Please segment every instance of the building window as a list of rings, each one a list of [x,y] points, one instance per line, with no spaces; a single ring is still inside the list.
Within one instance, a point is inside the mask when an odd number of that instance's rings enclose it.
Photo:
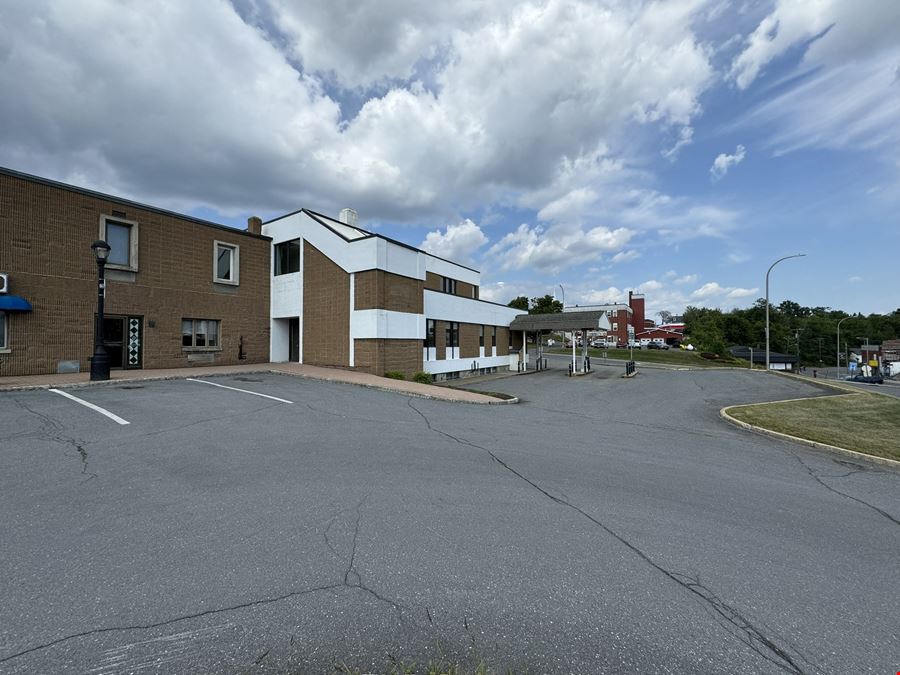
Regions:
[[[492,337],[491,344],[492,348],[496,347],[497,345],[497,327],[495,326],[493,327],[492,328]]]
[[[457,292],[457,280],[443,276],[442,281],[442,290],[444,293],[453,294],[455,295]]]
[[[274,266],[274,275],[279,275],[292,273],[296,273],[300,271],[300,239],[280,243],[275,245],[274,250],[275,257]]]
[[[8,344],[8,339],[7,314],[4,312],[0,312],[0,350],[5,351],[9,349]]]
[[[482,348],[484,347],[484,336],[485,330],[483,325],[480,326],[479,346]]]
[[[110,251],[107,261],[107,267],[137,272],[138,268],[138,222],[105,216],[101,216],[99,237],[110,245]]]
[[[618,324],[617,322],[613,322],[612,325],[612,329],[613,331],[617,331],[618,329]]]
[[[192,319],[182,319],[182,345],[184,349],[202,348],[205,349],[220,349],[220,320]]]
[[[426,329],[425,348],[435,348],[435,320],[428,319],[426,322]]]
[[[214,244],[214,282],[234,285],[238,285],[239,281],[239,246],[217,241]]]
[[[448,322],[445,329],[446,347],[449,348],[454,348],[459,347],[459,322]]]

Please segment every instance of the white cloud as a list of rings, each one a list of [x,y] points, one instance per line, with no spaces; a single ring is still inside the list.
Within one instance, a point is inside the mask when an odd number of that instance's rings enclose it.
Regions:
[[[685,126],[680,129],[678,138],[674,145],[670,148],[661,152],[662,156],[673,162],[674,162],[682,148],[692,143],[693,137],[693,128],[689,126]]]
[[[804,62],[807,66],[834,65],[866,59],[885,50],[892,51],[897,48],[897,27],[900,23],[900,4],[892,0],[869,0],[865,2],[847,2],[843,0],[777,0],[773,11],[762,20],[747,40],[746,47],[733,61],[730,75],[741,89],[747,88],[756,78],[767,64],[793,47],[814,38],[804,52]]]
[[[474,252],[489,241],[478,225],[469,219],[467,219],[457,224],[451,224],[447,226],[444,232],[437,230],[428,233],[421,245],[423,250],[438,256],[462,263],[470,263]]]
[[[745,157],[746,152],[744,146],[739,144],[736,148],[735,153],[731,155],[724,153],[719,154],[715,159],[710,169],[711,178],[714,182],[719,180],[726,175],[730,168],[742,162]]]
[[[802,59],[795,72],[789,73],[782,84],[793,78],[787,89],[750,112],[738,124],[769,124],[778,129],[767,145],[778,155],[805,147],[866,149],[883,151],[889,157],[895,157],[900,145],[900,103],[896,74],[900,56],[897,29],[900,24],[900,3],[890,0],[868,0],[864,2],[847,2],[843,0],[778,0],[749,37],[745,49],[733,60],[730,75],[741,89],[749,87],[769,63],[793,50],[801,49]]]
[[[516,230],[507,234],[489,250],[489,254],[494,257],[502,270],[520,269],[526,267],[532,267],[547,272],[556,273],[561,269],[580,264],[595,258],[601,253],[620,249],[628,243],[635,232],[625,228],[610,229],[605,227],[596,227],[586,230],[580,227],[566,227],[558,226],[545,230],[540,226],[531,227],[522,223]]]
[[[730,252],[725,258],[730,262],[736,264],[740,264],[746,262],[752,258],[748,253],[744,252]]]
[[[672,282],[677,285],[682,285],[691,284],[696,282],[698,278],[698,274],[690,274],[679,277]]]
[[[18,168],[65,180],[76,175],[81,183],[171,206],[278,211],[309,205],[329,212],[351,203],[365,220],[431,220],[474,204],[512,202],[556,184],[535,207],[555,222],[575,222],[558,199],[589,187],[577,173],[556,181],[580,160],[597,168],[597,148],[620,146],[636,125],[650,135],[664,128],[686,128],[700,111],[699,98],[714,80],[709,51],[692,30],[702,4],[694,0],[636,5],[568,0],[432,3],[392,0],[381,3],[253,1],[248,25],[229,3],[119,3],[112,0],[72,3],[43,0],[6,0],[0,22],[0,153]],[[599,171],[609,170],[620,158],[607,157]],[[345,87],[355,90],[349,106],[341,93]],[[587,207],[576,199],[571,208]]]
[[[859,276],[852,276],[848,278],[848,282],[851,283],[858,283],[864,280],[863,279],[863,278]]]
[[[724,287],[716,282],[708,282],[691,293],[691,299],[704,300],[716,298],[736,299],[748,297],[752,296],[759,292],[757,288]]]
[[[586,207],[594,203],[598,196],[593,189],[582,187],[571,190],[561,197],[550,202],[538,212],[537,217],[540,221],[571,221],[584,211]]]
[[[641,253],[635,249],[630,249],[626,251],[620,251],[611,258],[611,262],[616,264],[621,263],[630,262],[641,257]]]

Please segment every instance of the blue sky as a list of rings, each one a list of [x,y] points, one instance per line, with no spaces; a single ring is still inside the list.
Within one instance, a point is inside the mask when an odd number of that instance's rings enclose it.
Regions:
[[[11,0],[0,7],[0,165],[240,226],[253,214],[269,217],[304,207],[335,215],[342,206],[355,207],[364,226],[483,270],[483,297],[499,301],[565,290],[566,304],[623,301],[630,289],[646,292],[649,311],[681,311],[686,305],[747,306],[764,294],[765,271],[775,258],[803,251],[808,257],[784,262],[773,272],[771,298],[869,313],[900,308],[900,226],[900,4],[892,0],[801,0],[766,2],[735,0],[550,0],[441,3],[259,0],[119,3],[108,0]]]

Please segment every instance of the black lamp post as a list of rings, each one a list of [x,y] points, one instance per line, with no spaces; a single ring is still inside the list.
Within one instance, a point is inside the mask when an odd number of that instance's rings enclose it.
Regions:
[[[91,250],[94,252],[98,268],[98,298],[97,315],[95,327],[94,354],[91,359],[90,380],[109,380],[110,374],[110,368],[109,359],[104,344],[104,332],[103,328],[104,316],[105,276],[105,264],[111,248],[105,241],[99,240],[92,243]]]

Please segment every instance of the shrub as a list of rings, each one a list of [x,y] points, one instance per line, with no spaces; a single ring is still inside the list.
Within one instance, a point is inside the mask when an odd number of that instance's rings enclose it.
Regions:
[[[432,376],[426,372],[420,371],[415,373],[412,379],[415,382],[425,384],[432,384]]]
[[[384,373],[384,377],[391,379],[401,380],[405,380],[405,374],[401,371],[388,371]]]

